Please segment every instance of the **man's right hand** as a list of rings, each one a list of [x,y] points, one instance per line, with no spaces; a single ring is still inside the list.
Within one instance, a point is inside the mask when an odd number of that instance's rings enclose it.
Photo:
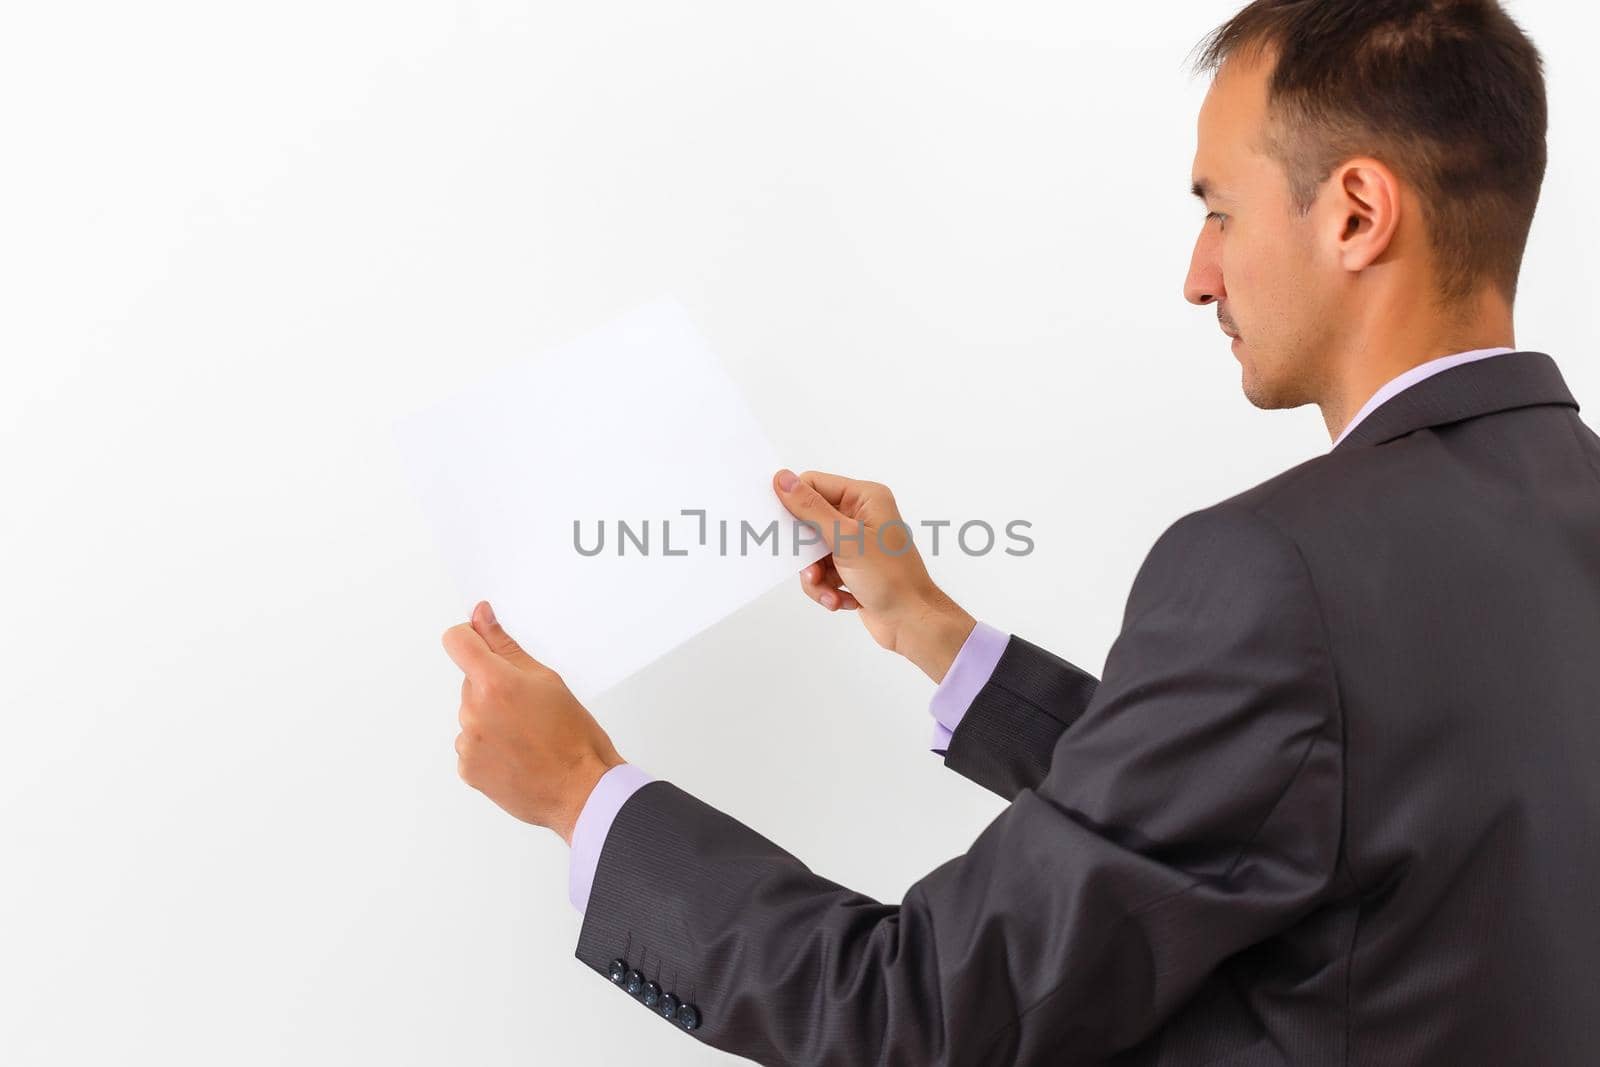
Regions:
[[[776,474],[773,484],[780,500],[795,517],[815,525],[831,554],[801,570],[801,585],[806,594],[829,610],[856,610],[877,644],[905,656],[939,683],[975,625],[975,620],[934,584],[887,486],[808,470],[797,476],[785,469]]]

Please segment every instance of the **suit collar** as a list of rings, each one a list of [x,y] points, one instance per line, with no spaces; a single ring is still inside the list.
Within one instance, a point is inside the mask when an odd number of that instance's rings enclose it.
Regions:
[[[1382,443],[1422,428],[1460,421],[1499,411],[1535,405],[1556,404],[1579,408],[1552,358],[1545,353],[1519,350],[1451,367],[1403,390],[1370,412],[1332,451]]]

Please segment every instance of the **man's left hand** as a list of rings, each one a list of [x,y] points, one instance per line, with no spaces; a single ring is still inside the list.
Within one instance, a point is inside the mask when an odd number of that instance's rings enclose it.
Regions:
[[[455,742],[460,777],[518,819],[553,830],[570,844],[575,822],[596,782],[608,769],[623,762],[605,732],[555,671],[532,658],[501,628],[487,602],[478,603],[469,622],[448,628],[441,639],[446,651],[464,674],[459,720],[462,729]]]

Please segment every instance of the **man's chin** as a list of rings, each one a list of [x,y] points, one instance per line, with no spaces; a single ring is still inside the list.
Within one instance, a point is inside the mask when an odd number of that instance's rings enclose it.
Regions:
[[[1258,375],[1248,360],[1242,359],[1241,388],[1248,401],[1256,408],[1262,410],[1283,410],[1297,408],[1313,401],[1302,394],[1303,390],[1296,388],[1294,383],[1264,380]]]
[[[1247,355],[1239,351],[1236,344],[1235,354],[1241,364],[1241,388],[1246,398],[1254,407],[1264,410],[1275,410],[1285,406],[1279,393],[1272,383],[1263,381]]]

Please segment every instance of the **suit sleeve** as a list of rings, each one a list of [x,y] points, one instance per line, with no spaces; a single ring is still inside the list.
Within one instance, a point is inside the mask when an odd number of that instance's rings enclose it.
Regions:
[[[1335,894],[1343,774],[1338,696],[1314,590],[1298,550],[1274,526],[1239,506],[1226,504],[1184,516],[1163,533],[1140,568],[1102,680],[1072,729],[1060,732],[1047,770],[1034,787],[1019,770],[997,783],[1016,790],[1012,800],[965,851],[913,883],[898,904],[880,902],[820,875],[753,829],[664,780],[645,784],[621,807],[601,854],[575,955],[603,976],[614,959],[642,960],[645,971],[697,1009],[693,1038],[765,1064],[1023,1064],[1097,1060],[1145,1039],[1178,1009],[1222,960],[1287,928]]]
[[[1012,633],[992,673],[956,724],[944,756],[946,766],[1010,801],[1023,789],[1037,787],[1048,771],[1055,746],[1063,731],[1080,717],[1090,703],[1098,684],[1094,676],[1048,651]]]

